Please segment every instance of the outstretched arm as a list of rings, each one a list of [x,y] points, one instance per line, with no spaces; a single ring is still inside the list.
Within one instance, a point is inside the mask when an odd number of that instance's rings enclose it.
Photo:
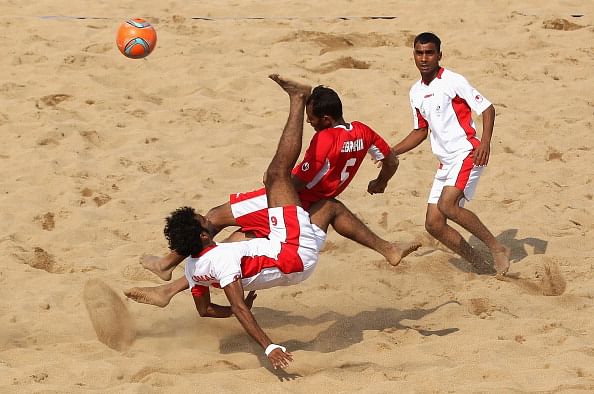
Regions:
[[[383,193],[384,192],[389,180],[391,179],[397,170],[399,163],[399,161],[397,156],[392,149],[388,156],[381,160],[381,169],[376,179],[369,182],[367,190],[369,194]]]
[[[413,130],[401,141],[392,148],[393,152],[397,155],[399,155],[409,151],[416,147],[423,141],[427,138],[428,132],[428,128],[426,127]]]
[[[194,296],[194,300],[196,308],[199,313],[201,317],[223,318],[227,318],[233,315],[232,310],[230,306],[224,306],[212,303],[210,297],[210,293],[207,289],[204,294],[200,296]],[[257,295],[255,291],[250,291],[246,297],[244,301],[245,304],[250,310]]]
[[[495,115],[495,110],[492,104],[482,113],[483,125],[483,130],[479,147],[475,150],[474,164],[477,166],[487,166],[490,154],[490,144],[494,125]]]
[[[268,358],[275,369],[279,367],[284,369],[292,360],[292,354],[283,350],[280,346],[274,345],[270,339],[258,324],[250,309],[246,304],[243,297],[243,288],[241,280],[236,280],[223,288],[230,303],[232,312],[242,325],[248,334],[266,350]]]

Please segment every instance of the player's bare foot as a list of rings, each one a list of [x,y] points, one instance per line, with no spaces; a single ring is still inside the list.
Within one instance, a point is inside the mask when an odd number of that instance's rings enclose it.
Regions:
[[[388,251],[384,256],[392,266],[398,266],[404,256],[405,257],[422,246],[421,242],[416,241],[406,243],[391,243]]]
[[[511,251],[507,246],[502,246],[501,250],[495,251],[493,253],[494,263],[494,267],[496,271],[496,277],[504,277],[507,273],[510,267],[510,259]]]
[[[162,308],[168,305],[171,299],[163,286],[158,286],[156,287],[135,287],[124,291],[124,294],[129,298],[137,302],[156,306]]]
[[[311,92],[311,86],[292,80],[282,77],[278,74],[270,74],[269,78],[273,80],[284,90],[291,96],[299,96],[304,98],[308,96]]]
[[[166,270],[161,269],[162,262],[163,258],[158,256],[149,255],[145,255],[140,258],[140,262],[142,266],[164,280],[167,281],[171,280],[173,270],[174,270],[175,266],[169,269],[164,269]]]

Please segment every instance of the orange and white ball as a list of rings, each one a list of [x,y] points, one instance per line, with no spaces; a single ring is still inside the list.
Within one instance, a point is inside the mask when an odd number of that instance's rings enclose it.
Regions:
[[[126,57],[136,59],[143,58],[149,55],[155,48],[157,41],[157,35],[155,30],[151,24],[142,18],[133,18],[121,23],[117,31],[116,43],[120,52]]]

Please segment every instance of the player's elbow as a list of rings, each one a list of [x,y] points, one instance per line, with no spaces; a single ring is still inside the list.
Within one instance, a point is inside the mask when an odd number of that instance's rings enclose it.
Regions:
[[[427,138],[428,134],[428,127],[425,127],[415,130],[418,131],[417,135],[420,141],[421,142]]]
[[[210,317],[210,315],[208,309],[197,308],[198,313],[200,317]]]

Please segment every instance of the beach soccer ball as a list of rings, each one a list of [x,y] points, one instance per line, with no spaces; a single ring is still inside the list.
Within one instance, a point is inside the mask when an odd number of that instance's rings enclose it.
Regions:
[[[129,58],[136,59],[147,57],[152,52],[156,45],[157,39],[156,31],[150,23],[141,18],[134,18],[122,22],[117,31],[116,39],[116,43],[120,52],[125,56]]]

